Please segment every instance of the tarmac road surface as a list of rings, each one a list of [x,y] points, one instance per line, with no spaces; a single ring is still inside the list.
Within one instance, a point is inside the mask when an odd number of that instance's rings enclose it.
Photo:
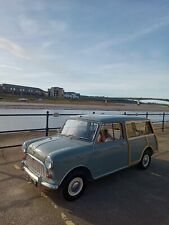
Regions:
[[[73,202],[67,202],[62,197],[60,191],[52,191],[41,188],[36,188],[33,184],[26,181],[24,177],[23,172],[19,167],[21,154],[19,148],[17,149],[4,150],[7,152],[0,152],[0,225],[54,225],[90,225],[88,224],[107,225],[165,225],[169,224],[169,152],[164,152],[154,157],[153,157],[151,166],[145,171],[140,170],[136,167],[130,168],[93,182],[89,184],[87,190],[81,198]]]

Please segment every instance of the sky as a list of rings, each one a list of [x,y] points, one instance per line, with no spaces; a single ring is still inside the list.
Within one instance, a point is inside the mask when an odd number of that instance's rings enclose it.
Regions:
[[[37,87],[46,90],[51,87],[56,86],[63,87],[65,91],[71,91],[78,92],[84,95],[91,95],[117,97],[148,97],[169,98],[169,0],[163,0],[84,0],[4,0],[0,0],[0,83],[6,83]]]

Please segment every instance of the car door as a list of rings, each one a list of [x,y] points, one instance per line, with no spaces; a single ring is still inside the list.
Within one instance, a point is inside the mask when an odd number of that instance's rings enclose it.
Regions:
[[[110,136],[108,141],[104,140],[100,143],[99,140],[99,136],[96,142],[94,143],[94,147],[92,161],[92,165],[93,173],[94,177],[98,177],[103,176],[117,170],[119,170],[123,168],[128,166],[128,144],[123,134],[123,128],[121,124],[119,123],[113,123],[109,124],[105,124],[101,127],[100,131],[100,133],[102,129],[107,129]],[[111,141],[110,137],[112,137]]]
[[[138,163],[141,159],[143,153],[145,149],[149,146],[149,142],[147,138],[146,127],[146,123],[145,121],[141,121],[133,122],[135,121],[130,121],[126,123],[126,129],[128,138],[129,148],[129,163],[130,165]]]

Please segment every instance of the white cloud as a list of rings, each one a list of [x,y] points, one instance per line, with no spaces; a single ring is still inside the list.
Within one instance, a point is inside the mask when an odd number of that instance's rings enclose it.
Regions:
[[[41,19],[43,20],[36,19],[32,17],[24,15],[20,15],[22,16],[19,16],[18,24],[20,28],[24,35],[28,35],[33,36],[37,35],[37,37],[45,35],[49,35],[57,33],[58,34],[62,33],[62,32],[66,31],[67,27],[67,25],[65,21],[54,19]]]
[[[52,29],[53,29],[58,32],[62,32],[66,30],[67,28],[67,24],[63,21],[55,20],[51,20],[53,21],[49,21],[49,28]]]
[[[14,70],[12,69],[19,71],[23,70],[22,69],[21,67],[10,65],[4,64],[0,64],[0,68],[4,69],[2,68],[7,69],[11,69]]]
[[[37,21],[36,21],[33,19],[22,15],[22,16],[19,17],[19,26],[24,34],[29,35],[37,34],[41,31],[40,26]]]
[[[55,43],[57,42],[51,41],[44,41],[41,45],[41,49],[43,50],[49,48],[50,47]]]
[[[119,37],[115,39],[108,39],[97,43],[91,46],[84,50],[83,51],[83,52],[88,54],[95,53],[95,52],[105,50],[114,46],[116,46],[130,42],[134,41],[143,37],[147,35],[157,31],[161,28],[166,26],[169,25],[169,17],[162,17],[164,18],[160,18],[157,22],[146,27],[146,26],[142,29],[130,34],[124,34],[124,37]]]
[[[18,57],[23,58],[29,60],[27,59],[31,59],[30,58],[22,47],[15,43],[7,39],[3,38],[0,37],[0,48],[5,50],[9,52]]]

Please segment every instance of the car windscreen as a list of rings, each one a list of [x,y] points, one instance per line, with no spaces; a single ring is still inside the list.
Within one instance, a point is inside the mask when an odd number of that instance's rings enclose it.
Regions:
[[[70,119],[71,120],[67,120],[62,130],[61,135],[69,136],[74,138],[89,141],[93,141],[95,137],[98,127],[98,123],[90,121]]]

